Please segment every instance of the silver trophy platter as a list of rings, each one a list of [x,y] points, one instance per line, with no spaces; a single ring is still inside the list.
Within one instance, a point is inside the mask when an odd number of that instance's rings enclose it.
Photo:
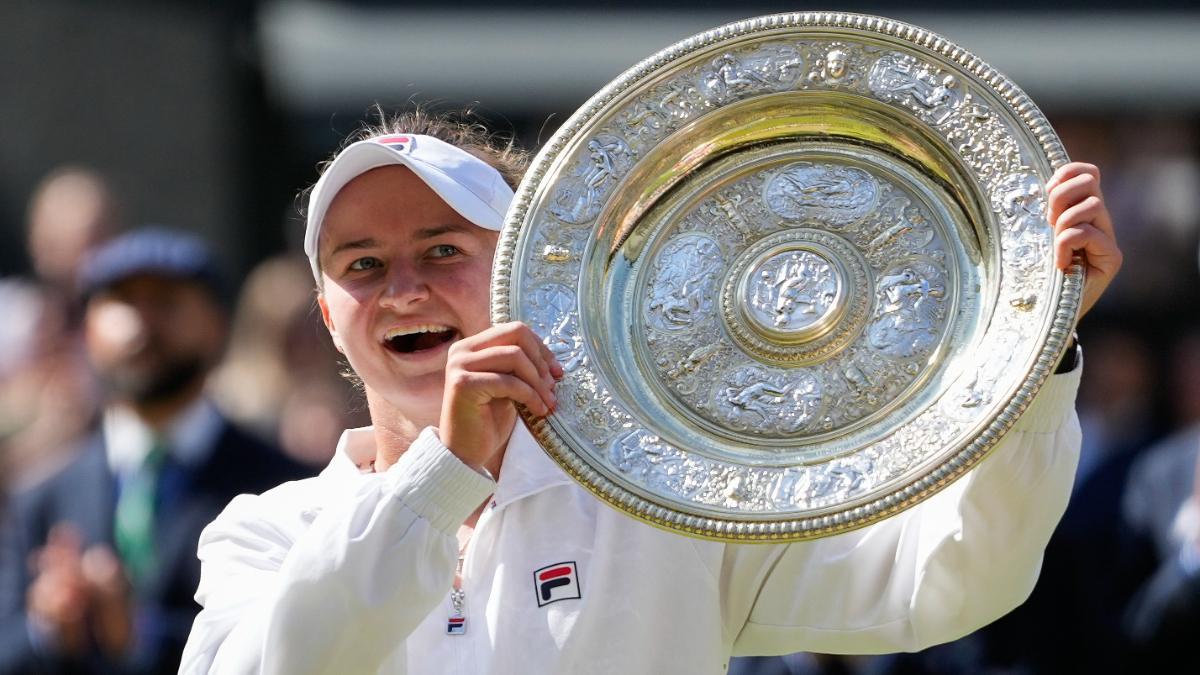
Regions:
[[[1067,158],[1059,140],[1035,105],[1006,77],[938,35],[892,20],[852,14],[809,13],[769,16],[733,23],[674,44],[623,73],[570,118],[536,158],[507,217],[494,268],[492,307],[494,321],[524,320],[540,335],[566,369],[556,414],[544,420],[522,413],[541,445],[568,473],[608,503],[652,524],[700,537],[731,541],[791,541],[829,535],[874,522],[928,497],[979,462],[1020,416],[1054,367],[1074,323],[1083,278],[1077,268],[1064,275],[1055,268],[1043,184]]]

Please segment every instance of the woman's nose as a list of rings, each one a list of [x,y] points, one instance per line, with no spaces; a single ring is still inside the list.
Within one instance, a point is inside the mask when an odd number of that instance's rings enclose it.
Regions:
[[[397,308],[403,308],[427,299],[429,295],[429,289],[425,280],[416,269],[409,266],[394,265],[388,270],[387,282],[380,302],[386,306]]]

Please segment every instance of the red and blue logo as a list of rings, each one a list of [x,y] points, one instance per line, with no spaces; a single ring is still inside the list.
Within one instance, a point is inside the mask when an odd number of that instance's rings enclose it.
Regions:
[[[413,140],[411,136],[405,135],[391,135],[387,136],[382,136],[374,139],[377,143],[381,144],[400,152],[411,150]]]
[[[448,618],[447,629],[447,634],[454,635],[460,635],[465,634],[466,625],[466,621],[465,617],[459,616],[453,616]]]
[[[540,569],[534,572],[534,582],[538,606],[541,607],[562,600],[581,598],[581,594],[576,563],[572,561],[553,564]]]

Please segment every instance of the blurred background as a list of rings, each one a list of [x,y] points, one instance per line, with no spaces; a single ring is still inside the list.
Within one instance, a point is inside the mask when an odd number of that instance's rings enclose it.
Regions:
[[[228,344],[208,379],[209,396],[227,416],[314,471],[328,460],[341,429],[366,422],[362,401],[342,377],[313,303],[312,282],[299,247],[303,231],[295,195],[316,180],[316,167],[378,102],[388,109],[418,103],[448,110],[469,106],[493,127],[534,150],[587,98],[630,65],[677,40],[728,21],[779,11],[830,9],[885,15],[931,29],[962,45],[1014,79],[1047,114],[1073,158],[1098,164],[1126,263],[1116,283],[1079,328],[1087,365],[1078,405],[1085,432],[1083,457],[1071,508],[1047,555],[1046,573],[1031,602],[990,630],[928,654],[882,659],[836,659],[809,656],[736,663],[735,672],[1055,672],[1064,667],[1118,668],[1098,642],[1160,646],[1164,629],[1137,625],[1142,600],[1190,536],[1182,506],[1197,500],[1193,474],[1200,433],[1200,311],[1200,11],[1187,2],[976,2],[842,3],[835,7],[760,2],[720,3],[693,0],[388,2],[384,0],[272,0],[237,2],[190,0],[10,0],[0,5],[0,325],[0,484],[14,494],[36,485],[71,460],[75,442],[95,427],[105,404],[84,350],[75,278],[82,255],[119,232],[151,223],[196,233],[212,244],[230,286]],[[1132,490],[1162,488],[1152,480],[1159,456],[1181,455],[1175,492],[1156,521]],[[1092,573],[1122,550],[1121,581]]]

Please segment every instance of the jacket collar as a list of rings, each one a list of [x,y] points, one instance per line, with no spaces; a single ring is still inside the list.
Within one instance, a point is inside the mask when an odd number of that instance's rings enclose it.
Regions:
[[[496,507],[501,507],[507,504],[559,485],[573,483],[570,478],[547,454],[537,442],[524,423],[519,420],[509,441],[501,467],[501,472],[494,498]]]

